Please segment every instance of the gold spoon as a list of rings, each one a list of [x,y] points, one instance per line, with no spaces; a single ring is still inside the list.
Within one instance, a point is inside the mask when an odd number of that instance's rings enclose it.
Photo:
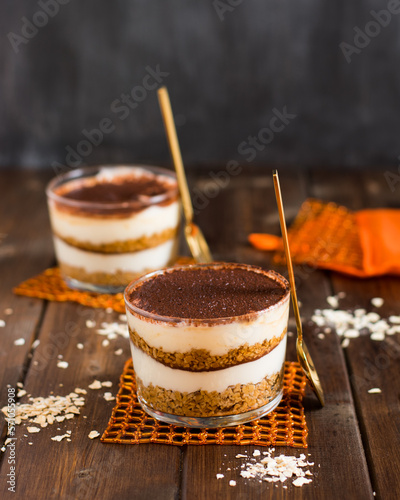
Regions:
[[[273,170],[273,178],[276,198],[278,207],[280,223],[283,240],[286,259],[288,270],[292,301],[295,317],[297,329],[297,335],[296,348],[298,361],[312,388],[323,407],[325,403],[323,391],[318,375],[311,357],[303,339],[303,335],[301,319],[298,305],[293,268],[290,252],[286,225],[278,174],[277,170]]]
[[[202,232],[198,226],[193,223],[193,208],[188,187],[183,164],[169,97],[168,91],[166,87],[161,87],[158,91],[158,97],[165,128],[172,157],[176,173],[181,197],[185,222],[184,234],[191,253],[197,263],[209,263],[213,261],[209,248]]]

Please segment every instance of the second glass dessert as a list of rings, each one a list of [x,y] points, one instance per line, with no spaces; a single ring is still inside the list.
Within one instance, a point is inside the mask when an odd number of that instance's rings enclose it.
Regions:
[[[151,273],[130,284],[125,291],[125,298],[133,362],[136,378],[139,402],[148,414],[169,423],[197,427],[213,427],[235,425],[259,418],[274,409],[280,402],[283,392],[283,377],[289,304],[289,287],[287,281],[277,273],[252,266],[238,264],[214,263],[210,264],[176,267]]]
[[[163,168],[144,166],[106,166],[102,167],[87,167],[67,173],[54,179],[47,188],[48,203],[53,232],[56,255],[63,277],[70,287],[103,293],[113,293],[122,291],[131,280],[154,269],[159,269],[174,263],[177,255],[177,243],[180,212],[177,183],[175,174]]]

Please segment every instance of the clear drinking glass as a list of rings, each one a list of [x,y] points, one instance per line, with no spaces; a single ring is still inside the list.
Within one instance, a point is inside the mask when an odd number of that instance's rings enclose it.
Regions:
[[[103,293],[121,292],[131,280],[149,271],[165,267],[175,262],[177,254],[180,208],[176,178],[174,173],[166,169],[150,166],[95,166],[74,170],[53,179],[46,189],[56,255],[63,278],[70,287]]]
[[[208,264],[176,267],[150,273],[131,283],[125,290],[125,300],[133,362],[136,378],[138,399],[144,410],[154,417],[172,424],[196,427],[212,427],[236,425],[259,418],[273,410],[280,402],[283,392],[283,378],[289,305],[289,287],[286,279],[273,271],[266,271],[256,267],[239,264],[214,263]],[[165,316],[159,315],[152,305],[153,311],[134,305],[140,293],[145,296],[145,290],[141,291],[142,285],[168,273],[178,271],[207,269],[213,272],[232,268],[259,273],[275,281],[282,289],[282,296],[267,308],[239,316],[204,319]],[[170,301],[181,300],[171,288]],[[247,286],[244,282],[244,294]]]

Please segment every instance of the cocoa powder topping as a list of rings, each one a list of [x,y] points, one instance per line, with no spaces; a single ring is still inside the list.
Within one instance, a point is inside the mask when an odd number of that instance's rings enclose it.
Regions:
[[[275,274],[266,272],[256,267],[225,264],[218,267],[190,268],[192,267],[173,269],[148,279],[129,292],[129,301],[134,307],[156,315],[175,318],[194,319],[209,319],[226,318],[245,315],[266,309],[280,301],[288,292],[287,283],[281,278],[274,279]]]

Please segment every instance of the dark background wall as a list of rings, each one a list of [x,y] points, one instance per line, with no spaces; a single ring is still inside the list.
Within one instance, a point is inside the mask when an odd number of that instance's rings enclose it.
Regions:
[[[67,163],[134,162],[169,163],[169,156],[157,102],[154,76],[145,77],[158,69],[164,75],[157,78],[169,87],[185,164],[217,163],[237,159],[243,162],[270,165],[397,166],[400,150],[400,6],[397,1],[327,0],[112,0],[59,0],[63,5],[55,5],[56,0],[1,0],[0,11],[0,166],[46,167]],[[91,136],[97,147],[82,143],[86,132],[98,127],[105,117],[103,138]],[[389,8],[396,13],[381,13],[381,24],[376,23],[371,10],[380,11]],[[343,41],[353,45],[357,52],[348,47],[347,61],[340,45]],[[271,118],[286,111],[291,118],[271,122]],[[130,108],[121,102],[124,94],[131,95]],[[353,40],[358,29],[371,35],[358,35],[357,46]],[[256,147],[247,145],[259,134]],[[43,16],[44,6],[52,14]]]

